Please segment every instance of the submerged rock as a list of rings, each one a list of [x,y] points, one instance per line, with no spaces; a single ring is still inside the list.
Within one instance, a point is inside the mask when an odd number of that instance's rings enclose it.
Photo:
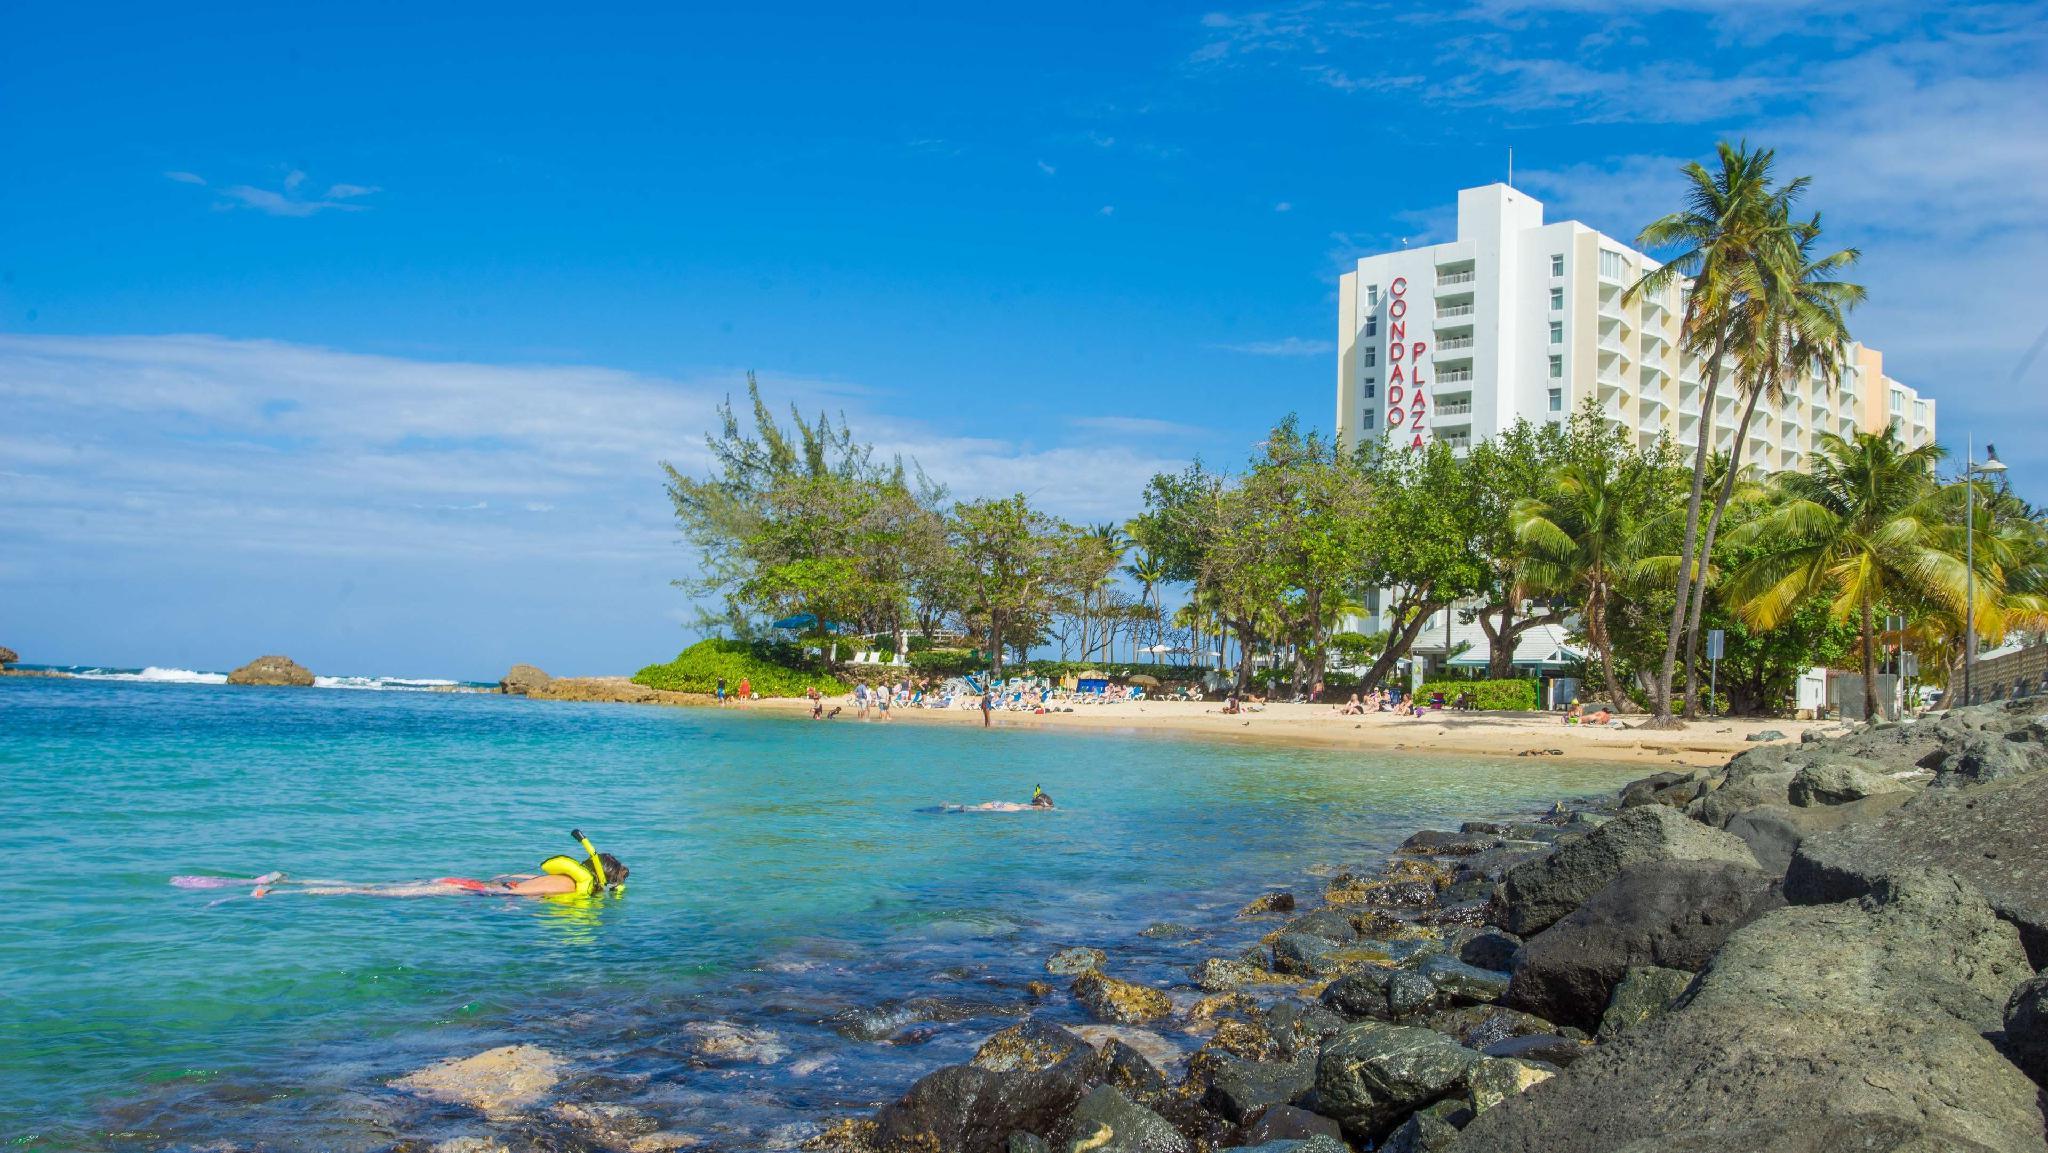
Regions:
[[[693,1022],[683,1026],[681,1032],[687,1038],[692,1051],[703,1057],[714,1060],[761,1064],[772,1064],[787,1056],[790,1050],[778,1035],[768,1030],[719,1021],[715,1022]]]
[[[1089,1049],[1088,1043],[1074,1033],[1062,1027],[1033,1019],[1002,1030],[990,1036],[977,1050],[970,1063],[977,1067],[997,1072],[1045,1070],[1059,1064],[1077,1052]]]
[[[227,683],[238,685],[284,687],[308,687],[315,683],[314,674],[288,657],[281,655],[268,655],[259,657],[228,674]]]
[[[435,1101],[468,1106],[491,1116],[515,1115],[537,1103],[561,1081],[568,1064],[563,1058],[537,1046],[522,1044],[493,1048],[466,1058],[451,1058],[426,1067],[391,1082],[392,1087]]]
[[[1756,858],[1738,838],[1694,821],[1668,806],[1651,804],[1628,809],[1581,840],[1563,846],[1549,857],[1510,870],[1497,897],[1490,922],[1525,937],[1558,922],[1630,866],[1670,860],[1719,860],[1756,868]]]
[[[1227,992],[1248,984],[1258,983],[1266,979],[1266,974],[1255,966],[1242,960],[1212,957],[1204,960],[1190,970],[1191,978],[1197,987],[1209,992]]]
[[[1279,891],[1262,895],[1241,908],[1237,915],[1245,918],[1280,912],[1292,912],[1296,906],[1296,900],[1292,891]]]
[[[1073,946],[1057,950],[1045,961],[1045,969],[1048,974],[1059,976],[1074,976],[1084,972],[1103,968],[1107,962],[1107,954],[1101,949],[1089,947]]]
[[[1140,1024],[1165,1018],[1172,1014],[1172,1003],[1166,994],[1156,989],[1103,975],[1092,970],[1078,977],[1070,988],[1074,996],[1097,1020],[1119,1024]]]

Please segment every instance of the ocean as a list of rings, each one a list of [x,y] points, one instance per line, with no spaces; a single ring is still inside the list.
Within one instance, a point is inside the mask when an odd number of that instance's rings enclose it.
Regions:
[[[825,721],[747,711],[568,704],[463,693],[242,688],[128,669],[120,679],[0,678],[0,778],[8,783],[8,928],[0,943],[0,1137],[31,1149],[240,1148],[367,1151],[496,1131],[463,1108],[422,1104],[387,1083],[432,1061],[514,1042],[541,1045],[568,1060],[567,1099],[617,1105],[712,1149],[791,1148],[819,1124],[890,1098],[1030,1008],[1025,987],[1059,945],[1101,945],[1119,976],[1163,983],[1203,956],[1234,953],[1258,934],[1232,911],[1273,884],[1312,888],[1333,866],[1373,863],[1411,831],[1607,791],[1635,774],[1625,766],[1311,750],[1108,733],[985,730],[967,713],[958,726]],[[632,868],[626,895],[606,902],[563,903],[483,897],[387,898],[173,887],[175,874],[247,879],[270,871],[367,883],[532,871],[579,827]],[[940,803],[1026,799],[1037,784],[1059,801],[1055,813],[939,814]],[[1039,1011],[1079,1020],[1061,996]],[[1163,920],[1187,931],[1140,935]]]

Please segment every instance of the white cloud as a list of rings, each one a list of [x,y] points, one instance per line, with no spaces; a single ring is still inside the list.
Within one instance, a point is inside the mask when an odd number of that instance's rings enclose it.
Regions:
[[[1036,162],[1037,168],[1043,173],[1048,176],[1054,176],[1057,172],[1057,168],[1053,165],[1042,159]]]
[[[1301,357],[1329,355],[1335,351],[1335,344],[1331,341],[1312,340],[1291,336],[1279,340],[1220,344],[1210,345],[1215,349],[1249,355],[1268,357]]]
[[[283,178],[281,189],[276,190],[245,184],[223,186],[216,189],[221,198],[216,205],[222,208],[248,208],[268,215],[291,218],[309,217],[330,210],[353,212],[365,211],[370,206],[354,202],[381,191],[377,186],[343,183],[332,184],[321,197],[309,198],[297,195],[307,178],[303,171],[294,168]],[[204,187],[212,187],[204,177],[188,171],[169,171],[164,175],[172,181]]]
[[[1280,201],[1273,206],[1276,213],[1286,213],[1291,211],[1293,207],[1292,203],[1287,201]]]
[[[1114,215],[1115,210],[1115,206],[1111,205],[1104,205],[1099,210],[1099,215],[1106,217]]]
[[[206,182],[203,177],[193,173],[184,171],[168,171],[163,174],[169,179],[175,182],[205,186]]]
[[[1069,421],[1071,426],[1123,436],[1192,437],[1208,435],[1210,430],[1180,422],[1154,418],[1116,416],[1077,417]]]

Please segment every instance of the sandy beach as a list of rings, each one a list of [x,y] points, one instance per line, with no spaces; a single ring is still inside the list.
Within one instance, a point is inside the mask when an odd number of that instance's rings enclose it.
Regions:
[[[1128,701],[1074,706],[1076,711],[1055,713],[995,712],[994,727],[1128,734],[1494,757],[1566,755],[1575,758],[1653,765],[1703,766],[1720,764],[1736,752],[1755,747],[1750,735],[1772,729],[1794,742],[1815,723],[1752,718],[1724,718],[1696,722],[1677,732],[1641,729],[1646,717],[1623,717],[1624,729],[1563,725],[1556,714],[1431,712],[1418,719],[1390,713],[1340,717],[1330,705],[1272,704],[1253,714],[1227,715],[1219,702]],[[828,698],[825,707],[842,709],[833,724],[891,723],[981,725],[980,713],[973,710],[893,709],[889,721],[856,718],[851,696]],[[766,699],[729,707],[808,713],[809,703],[800,699]]]

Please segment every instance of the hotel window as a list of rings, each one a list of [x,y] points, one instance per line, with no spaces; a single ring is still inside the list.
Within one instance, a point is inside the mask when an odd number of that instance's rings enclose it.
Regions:
[[[1551,355],[1548,359],[1548,375],[1550,379],[1557,380],[1563,378],[1563,357],[1559,355]]]
[[[1899,414],[1903,412],[1903,393],[1894,389],[1890,394],[1890,407],[1889,411],[1893,414]]]
[[[1619,252],[1602,249],[1599,254],[1600,264],[1600,276],[1605,279],[1619,281],[1627,278],[1627,263],[1625,257]]]
[[[1914,416],[1914,420],[1916,424],[1924,425],[1927,420],[1927,406],[1925,401],[1916,401],[1913,408]]]
[[[1553,387],[1548,390],[1548,411],[1553,412],[1561,412],[1563,407],[1563,390],[1558,387]]]
[[[1550,291],[1550,308],[1554,311],[1562,310],[1564,306],[1564,289],[1560,287],[1553,287]]]
[[[1362,351],[1362,367],[1375,367],[1377,363],[1377,346],[1367,346]]]
[[[1373,336],[1377,334],[1378,330],[1378,318],[1376,314],[1366,319],[1363,335],[1368,336]]]
[[[1363,394],[1365,398],[1370,399],[1376,397],[1376,382],[1372,381],[1366,381],[1363,386]]]
[[[1369,307],[1377,306],[1379,298],[1379,286],[1375,284],[1368,286],[1368,296],[1367,301]]]
[[[1552,321],[1549,325],[1549,344],[1562,344],[1564,339],[1564,326],[1562,321]]]
[[[1561,254],[1552,254],[1550,259],[1551,273],[1551,277],[1560,277],[1564,275],[1564,256]]]
[[[1376,413],[1374,409],[1370,408],[1366,408],[1363,411],[1362,426],[1369,429],[1376,427]]]

